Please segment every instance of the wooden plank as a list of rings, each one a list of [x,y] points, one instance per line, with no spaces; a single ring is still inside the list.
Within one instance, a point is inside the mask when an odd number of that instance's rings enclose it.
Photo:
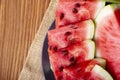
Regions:
[[[0,13],[0,48],[0,80],[17,80],[21,70],[24,62],[28,53],[28,49],[29,49],[32,42],[40,24],[42,20],[44,14],[47,8],[50,1],[51,0],[1,0],[1,5],[2,5]]]

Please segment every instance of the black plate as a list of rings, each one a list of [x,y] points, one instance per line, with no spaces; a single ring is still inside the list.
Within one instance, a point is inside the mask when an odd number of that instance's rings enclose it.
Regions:
[[[45,78],[45,80],[55,80],[53,73],[50,68],[50,65],[48,53],[47,48],[48,50],[48,42],[47,33],[43,44],[42,55],[42,65]],[[55,20],[50,27],[49,31],[50,30],[55,28]]]

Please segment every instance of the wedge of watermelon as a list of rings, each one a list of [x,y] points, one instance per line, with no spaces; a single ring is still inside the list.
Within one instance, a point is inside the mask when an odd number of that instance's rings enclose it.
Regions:
[[[94,60],[90,60],[74,64],[69,66],[58,68],[56,68],[54,72],[56,80],[113,80],[111,76],[108,74],[110,73],[108,73],[101,67],[99,67],[103,65],[102,64],[104,65],[105,64],[105,60],[103,59],[92,59]]]
[[[56,48],[54,49],[64,48],[72,44],[77,43],[84,40],[88,39],[92,39],[93,38],[94,30],[94,24],[92,20],[89,20],[81,22],[74,24],[68,25],[58,29],[55,29],[48,31],[48,43],[50,47],[48,48],[53,49]]]
[[[61,80],[92,80],[88,78],[93,77],[91,75],[92,73],[91,72],[95,65],[98,64],[103,64],[105,63],[100,63],[93,59],[94,60],[90,60],[76,64],[72,65],[73,66],[65,67],[63,70],[63,79]],[[97,79],[95,76],[93,80],[95,80],[95,77],[96,79],[97,80]],[[100,77],[99,75],[99,80],[101,80]],[[70,77],[69,78],[69,79],[66,78]],[[102,78],[102,80],[103,80],[103,79]]]
[[[59,49],[59,50],[55,52],[51,50],[48,49],[50,62],[52,70],[53,70],[55,76],[56,76],[56,80],[60,80],[58,79],[57,78],[58,76],[62,75],[61,71],[62,71],[64,67],[71,66],[78,63],[82,62],[86,60],[90,60],[94,58],[95,45],[93,41],[89,40],[87,40],[80,43],[80,44],[78,43],[67,47],[63,49]],[[67,80],[69,80],[68,78]]]
[[[83,42],[68,46],[68,47],[57,50],[56,52],[49,49],[48,49],[50,61],[52,65],[53,64],[54,66],[54,63],[59,64],[57,63],[61,64],[58,66],[64,66],[62,67],[67,66],[68,66],[74,63],[82,62],[86,60],[89,60],[94,58],[95,46],[94,42],[90,40],[85,40],[87,41],[83,41]]]
[[[120,80],[120,4],[110,4],[112,5],[108,5],[104,8],[102,10],[99,14],[96,19],[96,24],[97,28],[96,26],[95,38],[96,42],[97,52],[96,56],[99,57],[101,57],[107,60],[107,69],[111,74],[113,76],[114,80]]]
[[[104,7],[105,3],[104,1],[96,0],[60,0],[58,4],[58,6],[56,12],[56,28],[58,28],[65,25],[72,24],[77,22],[86,20],[90,19],[94,19],[102,8]]]

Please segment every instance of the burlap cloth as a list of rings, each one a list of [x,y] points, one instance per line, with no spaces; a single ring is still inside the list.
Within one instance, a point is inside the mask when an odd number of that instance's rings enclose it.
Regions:
[[[21,72],[19,76],[19,79],[17,80],[44,80],[44,77],[42,69],[42,48],[45,36],[47,32],[50,25],[51,25],[55,18],[55,12],[58,1],[59,0],[51,0],[51,1],[47,10],[44,16],[40,26],[33,42],[32,43],[30,48],[28,52],[28,57],[27,55],[26,61]]]

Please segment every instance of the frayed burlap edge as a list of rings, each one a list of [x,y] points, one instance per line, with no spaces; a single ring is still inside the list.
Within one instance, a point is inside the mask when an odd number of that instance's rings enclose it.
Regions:
[[[44,80],[44,77],[42,69],[42,48],[45,36],[47,32],[49,27],[54,20],[55,18],[55,12],[58,1],[59,0],[51,0],[51,1],[47,10],[44,16],[40,26],[34,40],[33,41],[30,48],[28,52],[28,55],[26,59],[25,63],[21,72],[19,76],[19,79],[17,80]]]

